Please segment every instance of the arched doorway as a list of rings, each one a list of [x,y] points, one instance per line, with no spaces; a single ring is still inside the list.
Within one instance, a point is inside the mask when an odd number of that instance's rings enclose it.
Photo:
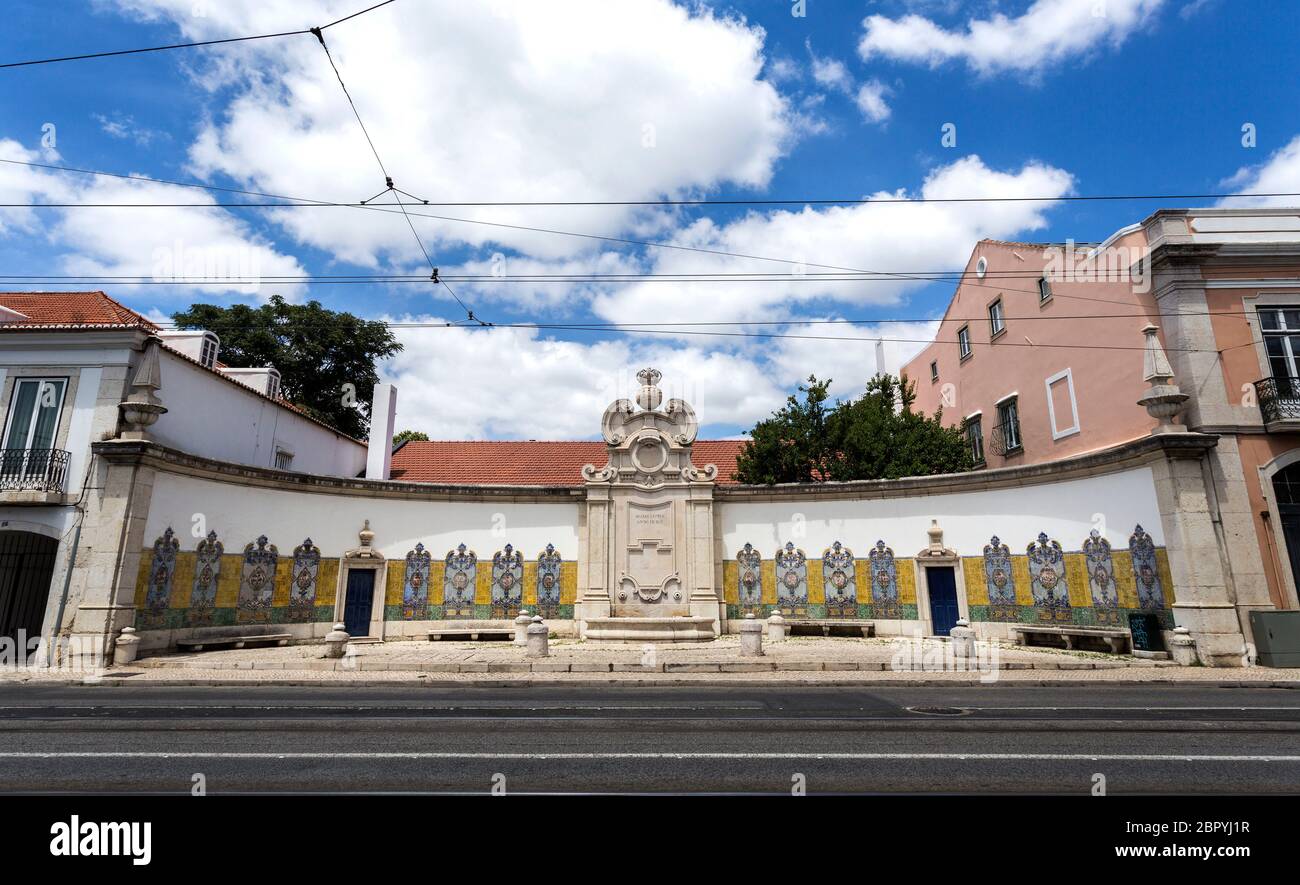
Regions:
[[[58,540],[30,532],[16,531],[0,531],[0,635],[18,640],[20,631],[24,631],[27,640],[40,634],[45,614],[58,546]]]
[[[1274,473],[1272,480],[1274,496],[1277,506],[1282,536],[1293,575],[1300,579],[1300,460]]]

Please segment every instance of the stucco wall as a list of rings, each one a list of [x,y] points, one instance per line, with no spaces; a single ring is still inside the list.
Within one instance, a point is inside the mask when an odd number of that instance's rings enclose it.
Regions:
[[[274,466],[277,444],[293,453],[292,471],[339,476],[356,476],[365,470],[366,447],[305,418],[199,366],[165,350],[160,355],[163,388],[158,394],[168,410],[151,429],[152,436],[164,445],[206,457],[265,468]]]

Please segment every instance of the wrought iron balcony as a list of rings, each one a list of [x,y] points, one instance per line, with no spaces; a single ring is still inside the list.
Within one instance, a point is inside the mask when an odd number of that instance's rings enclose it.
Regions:
[[[1300,421],[1300,377],[1269,377],[1254,382],[1258,404],[1265,424],[1282,421]]]
[[[1018,420],[995,425],[991,430],[987,449],[995,454],[1005,456],[1018,453],[1024,449]]]
[[[67,451],[48,449],[0,449],[0,491],[25,491],[64,492],[69,456]]]

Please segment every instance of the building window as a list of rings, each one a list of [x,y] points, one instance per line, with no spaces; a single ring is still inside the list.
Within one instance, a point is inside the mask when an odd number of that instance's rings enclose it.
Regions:
[[[1300,381],[1300,369],[1297,364],[1300,359],[1300,309],[1292,308],[1259,309],[1259,318],[1272,377],[1280,382],[1287,381],[1292,395],[1296,395],[1296,386]]]
[[[982,417],[977,415],[967,419],[965,423],[965,433],[973,461],[976,466],[985,463],[984,444],[982,429]]]
[[[1002,300],[999,298],[989,305],[988,312],[990,323],[990,333],[991,337],[996,337],[1006,330]]]
[[[216,335],[210,332],[204,334],[202,341],[200,355],[200,364],[209,369],[215,368],[216,359],[219,346],[219,341]]]
[[[267,396],[273,399],[278,398],[280,379],[277,374],[273,374],[268,377],[267,386]]]
[[[937,361],[932,361],[930,364],[930,371],[932,382],[936,382],[939,377],[939,373]]]
[[[282,470],[292,470],[293,454],[283,449],[277,449],[275,456],[275,468]]]
[[[1038,288],[1040,304],[1045,302],[1051,299],[1052,295],[1050,284],[1046,277],[1041,277],[1038,282]]]
[[[15,384],[4,439],[4,450],[50,450],[54,446],[67,380],[62,378],[19,378]]]
[[[1022,449],[1022,443],[1021,430],[1019,424],[1017,397],[1011,397],[998,404],[998,422],[997,433],[999,441],[998,450],[1001,454],[1006,455],[1014,454]]]
[[[970,335],[968,326],[963,326],[958,331],[957,335],[959,347],[959,355],[962,360],[970,356],[972,352],[971,346]]]
[[[981,256],[977,261],[975,271],[978,278],[983,279],[986,275],[988,263],[985,257]]]

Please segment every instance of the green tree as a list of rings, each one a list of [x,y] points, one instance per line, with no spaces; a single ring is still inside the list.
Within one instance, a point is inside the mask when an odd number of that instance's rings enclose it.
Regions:
[[[302,304],[290,304],[277,295],[261,306],[192,304],[189,309],[171,315],[178,328],[211,330],[221,339],[220,361],[235,367],[274,366],[281,374],[280,395],[312,416],[352,436],[364,439],[368,432],[370,404],[378,377],[376,361],[390,357],[403,349],[384,322],[363,320],[349,313],[328,310],[315,300]]]
[[[392,441],[394,449],[405,442],[412,441],[429,441],[428,435],[423,432],[406,429],[395,434]]]
[[[829,380],[822,382],[811,376],[807,386],[799,386],[803,401],[792,395],[784,407],[756,425],[749,441],[738,458],[735,479],[750,484],[888,479],[964,471],[973,467],[969,448],[960,427],[943,425],[941,408],[932,417],[914,411],[915,384],[882,373],[869,380],[862,396],[827,407]]]

